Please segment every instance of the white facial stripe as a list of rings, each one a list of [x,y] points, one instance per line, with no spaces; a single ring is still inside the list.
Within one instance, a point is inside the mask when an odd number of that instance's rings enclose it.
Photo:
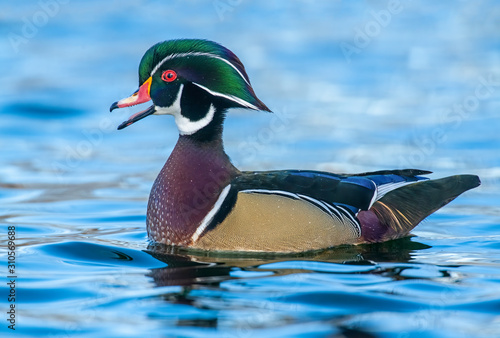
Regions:
[[[206,87],[196,83],[192,83],[194,84],[210,93],[211,94],[215,96],[222,97],[235,102],[245,107],[256,110],[260,110],[257,107],[244,100],[232,95],[220,94],[222,93],[215,92],[211,90]]]
[[[167,107],[161,107],[157,106],[154,114],[157,115],[161,115],[165,114],[174,115],[172,116],[180,115],[181,110],[180,103],[181,98],[184,85],[182,84],[181,84],[175,100],[171,106]]]
[[[201,52],[188,52],[186,53],[177,53],[171,54],[166,57],[158,63],[152,71],[150,75],[153,76],[153,75],[163,64],[164,63],[169,60],[180,57],[195,56],[204,56],[214,58],[222,61],[226,63],[232,67],[249,86],[250,84],[249,82],[238,69],[237,67],[227,60],[217,55],[209,53]]]
[[[174,115],[177,126],[181,135],[191,135],[208,125],[213,119],[215,112],[215,107],[211,104],[209,108],[208,113],[201,119],[197,121],[192,121],[181,114]]]
[[[231,187],[230,183],[223,189],[214,205],[207,215],[205,216],[200,225],[196,230],[192,237],[192,241],[195,242],[197,241],[199,237],[213,219],[216,213],[218,212],[222,205],[225,199],[226,198]]]
[[[179,135],[191,135],[208,125],[212,121],[215,114],[215,107],[211,104],[207,113],[202,119],[196,121],[192,121],[184,116],[182,115],[180,103],[183,89],[184,85],[181,84],[176,98],[174,102],[171,106],[167,107],[156,107],[156,112],[153,114],[159,115],[168,114],[174,116],[176,124],[179,130]]]

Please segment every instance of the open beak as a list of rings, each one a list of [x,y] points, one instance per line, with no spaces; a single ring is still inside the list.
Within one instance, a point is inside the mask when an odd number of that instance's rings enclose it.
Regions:
[[[149,77],[139,88],[136,92],[134,92],[131,96],[118,101],[112,104],[110,108],[110,112],[117,108],[128,107],[147,102],[151,100],[150,93],[150,89],[152,81],[152,77]],[[132,124],[145,117],[155,113],[155,109],[154,104],[147,109],[135,114],[130,116],[128,120],[123,122],[118,128],[118,130],[122,129]]]

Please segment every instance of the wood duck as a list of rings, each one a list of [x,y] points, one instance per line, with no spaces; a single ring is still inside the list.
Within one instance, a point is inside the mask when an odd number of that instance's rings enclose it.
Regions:
[[[117,128],[122,129],[149,115],[173,115],[179,131],[179,140],[155,181],[150,194],[147,211],[147,230],[150,240],[165,244],[214,251],[298,252],[323,249],[339,245],[381,242],[406,236],[422,220],[464,192],[481,184],[476,175],[460,175],[431,180],[422,176],[431,172],[417,169],[387,170],[350,175],[305,170],[259,171],[252,172],[240,171],[234,167],[224,150],[222,136],[224,118],[229,108],[242,108],[266,111],[271,111],[255,94],[243,65],[236,55],[221,45],[207,40],[184,39],[161,42],[151,47],[142,58],[139,68],[139,89],[130,96],[112,104],[110,110],[132,106],[152,100],[153,106],[133,115]]]

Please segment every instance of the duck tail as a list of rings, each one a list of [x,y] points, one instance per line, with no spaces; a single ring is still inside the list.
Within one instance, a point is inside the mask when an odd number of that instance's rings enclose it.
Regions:
[[[369,210],[358,213],[358,218],[360,221],[362,229],[362,237],[361,242],[379,242],[399,238],[405,236],[418,224],[426,217],[450,202],[464,192],[480,185],[480,180],[478,176],[474,175],[457,175],[439,179],[422,181],[403,186],[388,193],[379,200],[375,202]]]

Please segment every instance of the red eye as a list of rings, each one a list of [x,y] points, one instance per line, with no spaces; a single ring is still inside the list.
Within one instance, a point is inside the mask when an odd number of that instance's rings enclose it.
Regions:
[[[161,79],[166,82],[170,82],[174,81],[177,77],[177,75],[175,71],[171,70],[167,70],[162,73]]]

